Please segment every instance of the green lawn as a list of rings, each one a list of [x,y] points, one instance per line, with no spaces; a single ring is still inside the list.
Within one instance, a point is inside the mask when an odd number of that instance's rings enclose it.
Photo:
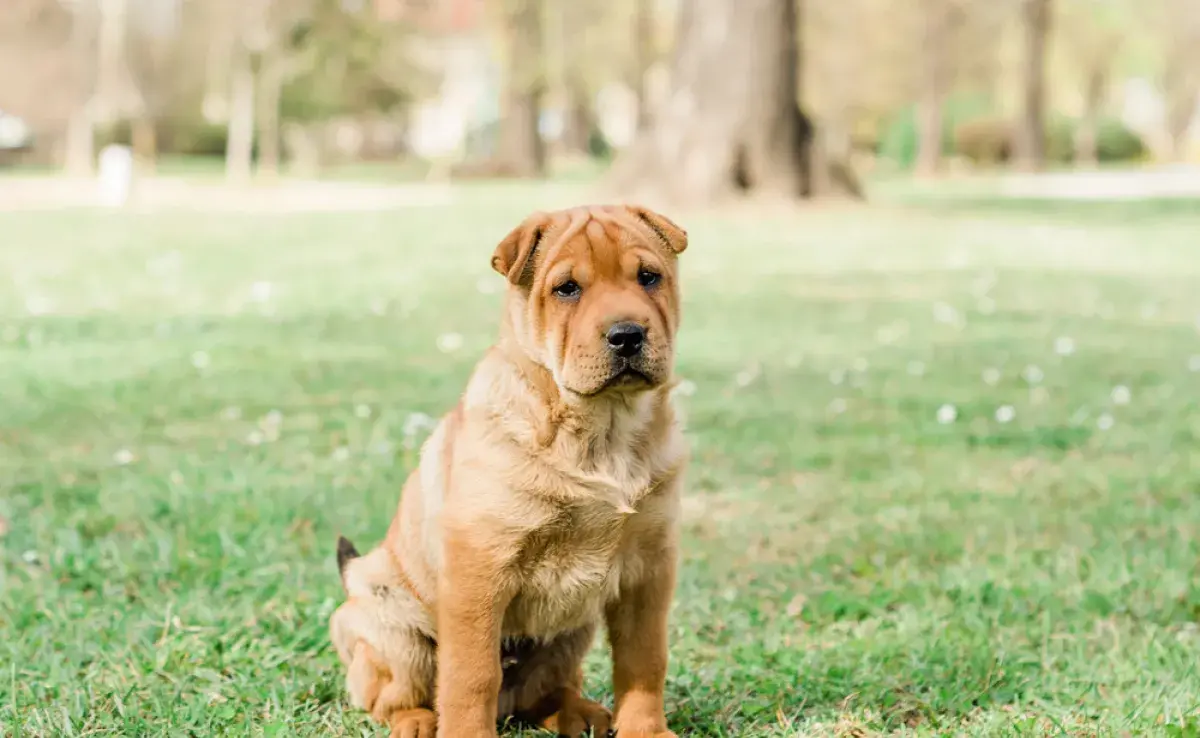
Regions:
[[[795,212],[674,213],[693,236],[684,260],[686,308],[679,362],[694,456],[686,502],[684,561],[674,615],[668,712],[681,735],[1200,735],[1200,205],[891,204],[869,209],[834,207]],[[454,208],[347,214],[243,215],[0,213],[0,735],[383,735],[345,701],[325,624],[340,595],[332,552],[339,531],[366,547],[382,537],[426,422],[452,405],[472,364],[494,337],[501,279],[488,269],[492,247],[529,209],[574,198],[572,192],[472,186]],[[604,653],[596,648],[587,689],[609,701]]]

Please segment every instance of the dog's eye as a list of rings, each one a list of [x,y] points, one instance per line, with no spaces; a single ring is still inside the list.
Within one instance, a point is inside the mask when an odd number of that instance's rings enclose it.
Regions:
[[[582,289],[578,283],[573,280],[568,280],[557,286],[553,289],[553,293],[558,297],[562,299],[575,299],[581,294]]]
[[[640,285],[644,287],[651,287],[658,284],[661,280],[661,276],[659,273],[645,269],[640,269],[638,272],[637,278]]]

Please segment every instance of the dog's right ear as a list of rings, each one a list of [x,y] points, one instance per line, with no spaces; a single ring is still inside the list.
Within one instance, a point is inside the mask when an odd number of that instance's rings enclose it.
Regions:
[[[521,287],[528,287],[533,283],[536,251],[550,221],[548,214],[539,212],[531,215],[505,237],[496,248],[491,261],[493,269],[505,276],[511,284]]]

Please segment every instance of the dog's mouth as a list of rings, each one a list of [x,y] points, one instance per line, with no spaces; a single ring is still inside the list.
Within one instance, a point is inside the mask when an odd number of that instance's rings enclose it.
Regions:
[[[622,362],[615,370],[611,377],[605,382],[604,389],[615,388],[635,388],[654,385],[654,381],[649,375],[626,362]]]

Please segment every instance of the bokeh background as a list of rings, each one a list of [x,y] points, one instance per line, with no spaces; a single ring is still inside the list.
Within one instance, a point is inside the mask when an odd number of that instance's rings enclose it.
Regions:
[[[347,703],[325,623],[341,596],[332,553],[339,532],[366,549],[382,537],[421,443],[496,334],[503,280],[488,267],[493,246],[530,211],[602,200],[644,201],[688,228],[677,396],[694,450],[684,512],[683,566],[673,618],[668,713],[681,736],[1045,735],[1200,736],[1200,115],[1200,1],[1181,0],[0,0],[0,735],[383,735]],[[610,701],[607,657],[600,643],[588,661],[587,692]]]

